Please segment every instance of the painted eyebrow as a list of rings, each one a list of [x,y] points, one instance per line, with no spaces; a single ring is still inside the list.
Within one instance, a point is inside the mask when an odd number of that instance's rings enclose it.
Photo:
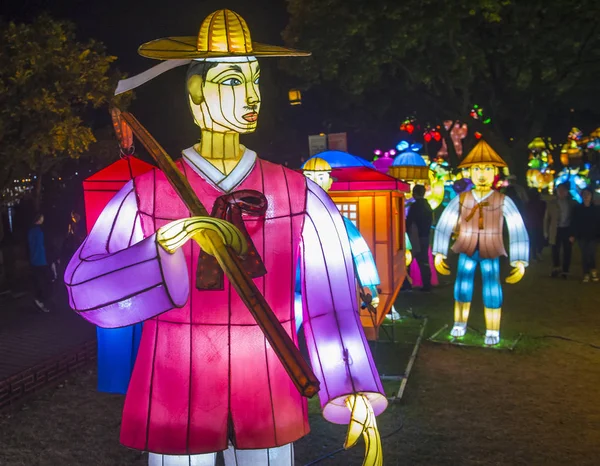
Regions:
[[[232,65],[228,67],[228,69],[240,72],[241,74],[242,72],[242,70],[240,66],[236,65]]]

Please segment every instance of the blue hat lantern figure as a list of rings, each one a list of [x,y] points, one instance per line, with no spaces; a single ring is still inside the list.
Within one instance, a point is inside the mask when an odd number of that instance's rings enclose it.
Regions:
[[[375,170],[375,166],[370,162],[358,156],[353,155],[349,153],[340,151],[332,151],[326,151],[315,155],[310,159],[318,157],[326,161],[333,168],[363,167],[367,167]]]
[[[402,141],[396,146],[400,153],[396,156],[389,170],[389,174],[396,178],[408,181],[429,180],[429,168],[423,157],[417,152],[422,148],[422,144],[416,143],[410,144],[406,141]]]

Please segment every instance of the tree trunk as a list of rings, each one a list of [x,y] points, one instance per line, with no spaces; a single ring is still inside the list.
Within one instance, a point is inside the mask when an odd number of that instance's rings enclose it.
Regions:
[[[42,179],[43,175],[40,169],[37,174],[34,191],[34,207],[36,212],[40,211],[42,196]]]

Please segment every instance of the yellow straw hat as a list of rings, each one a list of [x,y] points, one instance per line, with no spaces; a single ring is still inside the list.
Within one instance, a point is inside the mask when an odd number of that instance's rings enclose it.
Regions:
[[[159,64],[135,76],[119,81],[115,95],[134,89],[173,68],[189,64],[193,60],[220,61],[242,59],[246,57],[264,57],[309,56],[309,52],[252,42],[249,29],[244,19],[231,10],[224,9],[213,12],[203,22],[197,36],[183,36],[162,38],[148,42],[139,47],[138,52],[144,57],[162,60]]]
[[[492,165],[498,167],[507,167],[506,163],[484,140],[480,140],[476,145],[462,161],[458,166],[458,168],[466,168],[478,164],[483,164]]]
[[[139,54],[147,58],[160,59],[196,59],[255,56],[260,57],[307,56],[311,53],[282,47],[252,42],[249,29],[244,19],[236,13],[226,8],[212,13],[203,21],[197,36],[183,36],[162,38],[145,43],[138,50]]]

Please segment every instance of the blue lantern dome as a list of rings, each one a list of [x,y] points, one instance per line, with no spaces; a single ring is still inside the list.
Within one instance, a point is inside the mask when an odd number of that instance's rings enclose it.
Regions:
[[[411,151],[406,151],[396,156],[391,166],[422,166],[426,167],[427,165],[425,161],[418,153]]]
[[[329,163],[332,168],[363,167],[367,167],[375,170],[375,166],[370,162],[358,156],[353,155],[346,152],[338,151],[325,151],[311,157],[311,159],[317,157],[322,159]]]

